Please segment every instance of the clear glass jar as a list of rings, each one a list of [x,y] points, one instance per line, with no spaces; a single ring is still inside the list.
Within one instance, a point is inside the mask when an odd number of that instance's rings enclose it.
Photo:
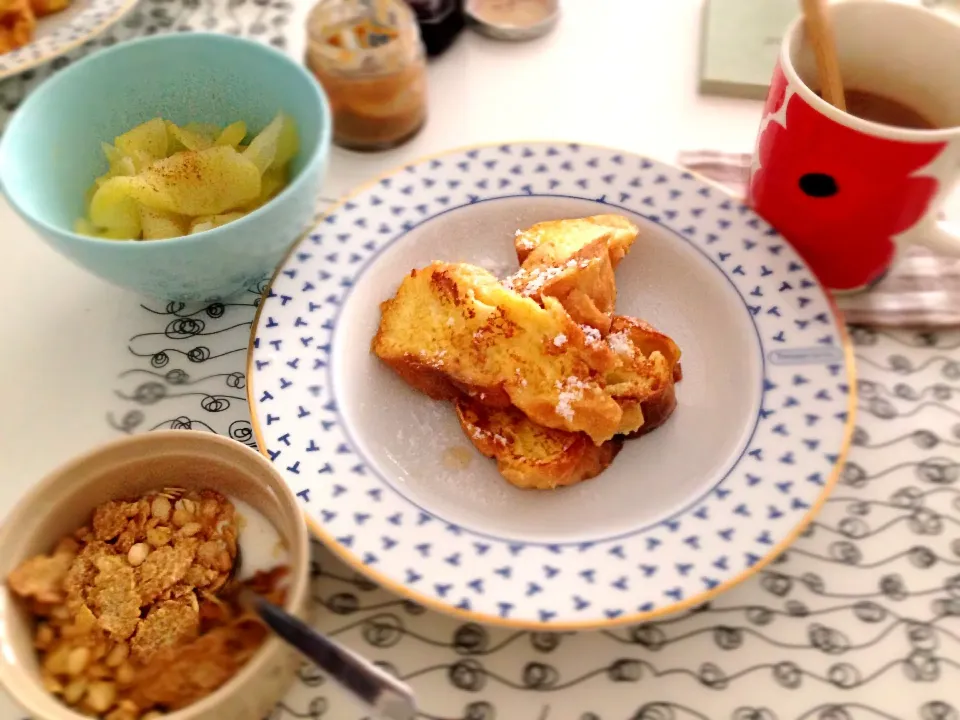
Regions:
[[[386,150],[401,145],[417,134],[426,121],[427,111],[426,57],[416,17],[407,5],[397,0],[320,0],[308,17],[306,63],[328,94],[333,116],[333,139],[336,144],[349,149],[364,151]]]

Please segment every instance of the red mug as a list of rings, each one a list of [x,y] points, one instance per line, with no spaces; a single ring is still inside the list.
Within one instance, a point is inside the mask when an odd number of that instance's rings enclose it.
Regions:
[[[794,22],[785,36],[766,103],[750,174],[749,195],[750,204],[798,250],[825,286],[839,292],[863,290],[881,279],[892,263],[898,249],[910,244],[923,245],[941,253],[960,257],[960,237],[938,221],[940,207],[960,178],[960,25],[923,7],[872,0],[850,0],[830,6],[843,82],[849,98],[860,97],[882,111],[884,102],[928,120],[930,127],[902,127],[869,120],[838,110],[815,93],[816,63],[801,18]]]

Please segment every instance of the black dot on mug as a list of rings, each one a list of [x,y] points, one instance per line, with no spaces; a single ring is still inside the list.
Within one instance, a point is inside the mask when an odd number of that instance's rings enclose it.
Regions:
[[[799,181],[799,188],[806,194],[812,197],[821,198],[830,197],[836,194],[839,189],[835,180],[832,176],[821,173],[809,173],[802,175]]]

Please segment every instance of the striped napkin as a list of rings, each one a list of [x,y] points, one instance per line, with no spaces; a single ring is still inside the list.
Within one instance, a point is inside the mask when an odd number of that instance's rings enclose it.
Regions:
[[[896,327],[931,327],[960,326],[960,259],[939,256],[924,248],[910,247],[903,253],[886,277],[868,292],[835,298],[848,324]],[[749,154],[735,154],[712,151],[680,152],[679,163],[725,186],[741,197],[745,195],[751,159]]]

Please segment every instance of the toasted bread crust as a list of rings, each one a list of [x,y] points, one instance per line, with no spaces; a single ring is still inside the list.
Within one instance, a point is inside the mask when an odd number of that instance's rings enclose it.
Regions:
[[[679,372],[679,366],[681,355],[681,350],[673,339],[658,330],[644,320],[626,316],[614,316],[611,325],[611,334],[624,333],[637,350],[647,357],[658,351],[665,357],[673,372]]]
[[[597,446],[583,433],[573,433],[544,427],[535,423],[515,408],[493,409],[466,399],[460,399],[455,405],[459,422],[466,436],[483,455],[496,460],[499,473],[512,484],[522,489],[551,489],[572,485],[597,476],[608,467],[623,445],[621,439],[615,439]]]
[[[444,373],[426,364],[418,362],[414,356],[408,354],[397,357],[380,358],[410,386],[435,400],[455,400],[462,394]]]
[[[633,439],[645,435],[662,426],[671,417],[677,406],[675,387],[674,383],[669,383],[657,396],[641,403],[644,419],[642,426],[638,429],[625,435],[626,439]]]

